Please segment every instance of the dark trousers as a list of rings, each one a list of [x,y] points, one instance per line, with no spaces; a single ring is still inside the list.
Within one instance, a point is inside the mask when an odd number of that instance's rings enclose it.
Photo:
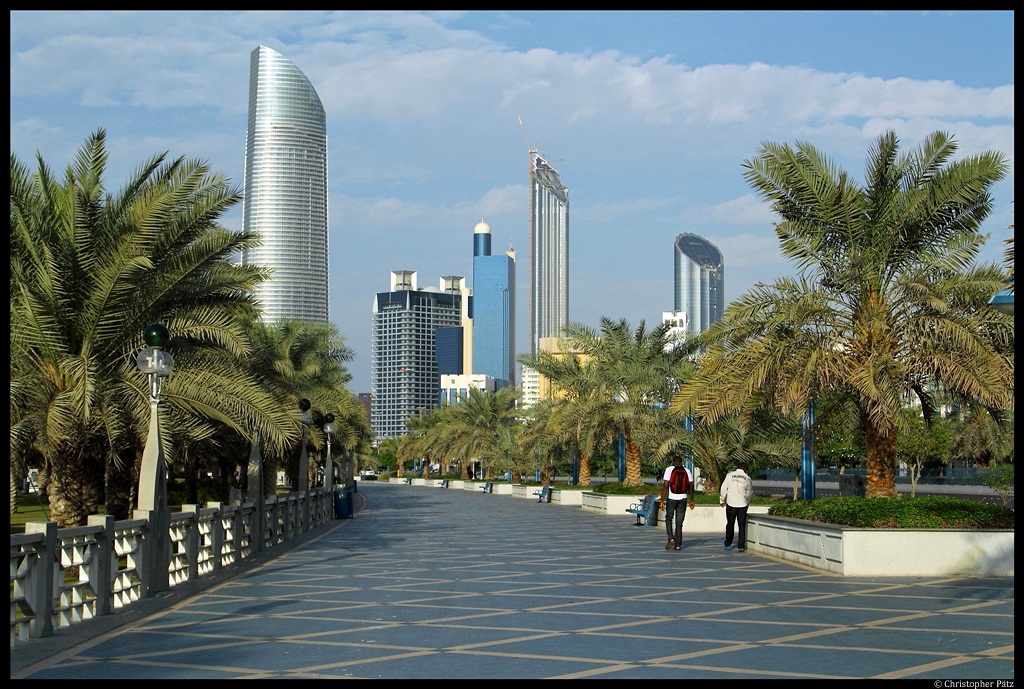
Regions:
[[[725,536],[725,545],[732,545],[734,534],[734,523],[738,522],[738,534],[737,547],[745,549],[746,545],[746,538],[747,516],[748,507],[733,507],[726,505],[726,514],[727,520]]]
[[[667,499],[665,507],[665,522],[668,539],[673,540],[677,546],[680,544],[683,524],[685,518],[687,501],[685,499],[681,500],[677,500]]]

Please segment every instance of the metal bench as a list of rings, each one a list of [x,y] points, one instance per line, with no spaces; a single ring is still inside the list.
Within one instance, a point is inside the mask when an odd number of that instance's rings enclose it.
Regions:
[[[538,496],[538,502],[545,503],[550,503],[551,495],[551,489],[550,485],[544,485],[540,491],[536,491],[531,494]]]
[[[405,485],[411,485],[411,477],[407,477],[403,479]]]
[[[653,494],[645,495],[642,502],[632,504],[632,505],[624,511],[637,515],[636,526],[646,525],[647,526],[655,526],[657,521],[658,496]],[[642,524],[641,519],[644,520]]]
[[[492,491],[492,481],[486,481],[481,487],[483,493],[491,493]]]
[[[448,488],[449,480],[450,479],[445,478],[440,480],[440,487],[444,488]]]

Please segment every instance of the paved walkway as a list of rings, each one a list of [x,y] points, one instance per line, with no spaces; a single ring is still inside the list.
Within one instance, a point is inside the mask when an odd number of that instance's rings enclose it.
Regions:
[[[1013,578],[841,578],[754,554],[723,550],[720,536],[688,534],[682,552],[665,551],[663,528],[634,528],[630,515],[608,516],[506,496],[417,486],[360,483],[365,510],[297,548],[158,613],[109,632],[15,674],[35,678],[222,678],[319,677],[404,678],[910,678],[1013,679]]]

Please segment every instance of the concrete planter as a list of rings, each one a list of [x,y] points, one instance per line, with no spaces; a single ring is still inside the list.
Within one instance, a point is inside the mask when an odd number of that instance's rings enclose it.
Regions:
[[[577,506],[581,505],[584,491],[580,490],[562,490],[553,488],[551,491],[551,503],[557,504]]]
[[[514,484],[504,483],[498,483],[496,482],[492,484],[492,493],[497,494],[508,495],[512,495],[513,493]]]
[[[747,546],[749,550],[846,576],[1014,576],[1014,530],[890,529],[854,528],[787,518],[756,515],[748,520]]]
[[[686,516],[683,523],[683,533],[711,533],[718,532],[724,535],[726,524],[726,509],[715,505],[698,505],[692,510],[686,507]],[[768,511],[769,506],[749,506],[748,511],[748,520],[753,515],[757,514],[766,515]],[[665,515],[664,508],[660,506],[658,520],[660,524],[664,523]]]
[[[581,506],[584,511],[608,514],[608,515],[635,517],[624,511],[635,503],[643,502],[643,495],[608,495],[586,491],[582,491]]]
[[[529,494],[529,487],[525,485],[519,484],[512,484],[512,494],[514,497],[527,498],[531,497]]]

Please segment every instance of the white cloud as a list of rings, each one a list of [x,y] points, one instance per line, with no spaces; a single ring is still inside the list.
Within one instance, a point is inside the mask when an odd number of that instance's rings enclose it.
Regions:
[[[770,228],[774,218],[768,203],[761,200],[751,192],[740,197],[716,204],[700,204],[689,207],[684,212],[681,217],[684,222],[690,224],[708,224],[717,223],[733,226],[756,226],[762,228]]]

